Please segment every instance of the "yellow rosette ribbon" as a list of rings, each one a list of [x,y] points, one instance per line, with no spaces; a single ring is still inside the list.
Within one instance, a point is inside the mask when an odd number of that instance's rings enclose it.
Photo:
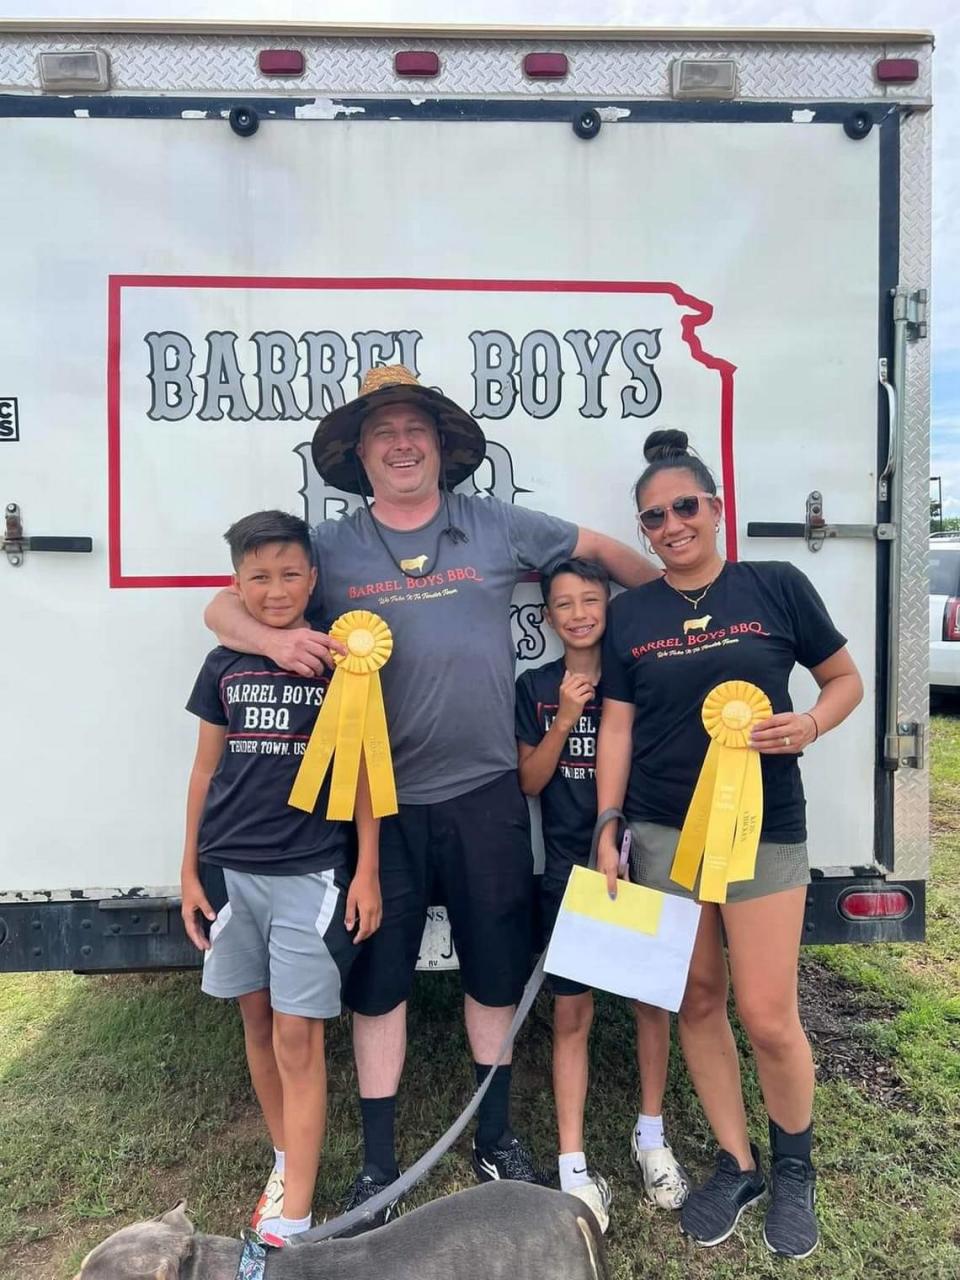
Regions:
[[[288,800],[289,805],[311,813],[332,759],[333,768],[327,812],[328,819],[345,821],[353,818],[361,758],[365,763],[374,818],[398,813],[393,769],[379,672],[391,655],[394,641],[388,625],[377,615],[364,609],[343,613],[333,624],[329,634],[347,646],[347,655],[333,653],[335,670],[309,740]]]
[[[759,753],[749,745],[751,727],[773,714],[769,698],[757,686],[745,681],[727,681],[715,687],[704,700],[701,721],[711,739],[679,839],[670,874],[672,880],[692,891],[702,862],[699,900],[725,903],[729,882],[749,880],[754,876],[763,812],[763,794]]]

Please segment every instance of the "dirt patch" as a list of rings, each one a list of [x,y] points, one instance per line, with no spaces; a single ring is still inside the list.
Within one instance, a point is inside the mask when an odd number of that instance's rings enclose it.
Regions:
[[[909,1097],[906,1086],[894,1067],[869,1041],[862,1031],[863,1022],[886,1021],[896,1016],[897,1008],[875,993],[865,992],[850,985],[842,977],[808,957],[801,957],[799,976],[799,999],[801,1020],[812,1045],[819,1081],[844,1080],[873,1101],[913,1111],[917,1106]]]

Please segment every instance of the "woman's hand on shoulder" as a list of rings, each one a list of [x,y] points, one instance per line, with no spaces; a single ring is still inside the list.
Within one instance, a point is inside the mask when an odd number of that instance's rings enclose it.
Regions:
[[[750,745],[763,754],[796,755],[817,739],[820,730],[811,712],[788,712],[776,714],[756,725],[751,734]]]

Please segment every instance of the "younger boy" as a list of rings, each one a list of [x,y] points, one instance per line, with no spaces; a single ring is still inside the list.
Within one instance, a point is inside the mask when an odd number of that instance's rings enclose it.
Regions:
[[[527,795],[540,795],[545,862],[541,893],[545,945],[553,928],[572,866],[587,864],[596,816],[595,761],[602,698],[601,650],[609,598],[609,577],[601,565],[580,558],[562,561],[541,579],[547,619],[564,645],[563,658],[526,671],[517,680],[516,726],[521,787]],[[559,1172],[561,1189],[586,1201],[605,1231],[612,1195],[604,1178],[589,1168],[583,1150],[583,1121],[588,1079],[588,1038],[593,1016],[592,990],[571,980],[552,976],[548,979],[554,994],[553,1080],[559,1131]],[[661,1113],[669,1051],[669,1014],[665,1010],[635,1002],[641,1109],[631,1140],[631,1155],[640,1168],[646,1193],[657,1207],[678,1209],[688,1194],[687,1178],[664,1137]]]
[[[326,1119],[324,1020],[339,1015],[341,988],[361,942],[379,927],[381,910],[378,864],[378,823],[372,816],[363,772],[356,801],[357,863],[351,880],[351,828],[327,819],[328,782],[324,785],[312,814],[288,806],[288,796],[329,680],[295,675],[264,658],[217,647],[207,656],[187,706],[200,719],[198,746],[188,788],[185,846],[181,874],[182,914],[188,936],[204,954],[202,990],[213,997],[236,998],[241,1011],[250,1076],[275,1150],[275,1165],[250,1223],[264,1242],[277,1246],[311,1226],[311,1208]],[[267,511],[242,518],[227,531],[237,591],[251,616],[277,629],[305,627],[304,613],[316,581],[308,525],[285,512]]]

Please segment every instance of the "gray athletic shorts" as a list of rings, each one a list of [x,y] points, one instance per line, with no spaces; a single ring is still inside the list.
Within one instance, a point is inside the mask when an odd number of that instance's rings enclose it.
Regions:
[[[210,949],[204,952],[202,992],[218,998],[232,998],[269,988],[271,1008],[283,1013],[317,1019],[336,1017],[341,1011],[341,987],[357,951],[344,924],[346,893],[342,872],[331,870],[299,875],[262,875],[222,869],[226,899],[209,931]]]
[[[630,879],[635,882],[676,896],[697,900],[699,889],[699,872],[692,892],[670,879],[670,871],[680,833],[678,829],[647,822],[631,822]],[[785,844],[761,841],[758,849],[755,877],[749,881],[729,882],[726,902],[734,903],[752,900],[807,884],[811,881],[806,843]]]

